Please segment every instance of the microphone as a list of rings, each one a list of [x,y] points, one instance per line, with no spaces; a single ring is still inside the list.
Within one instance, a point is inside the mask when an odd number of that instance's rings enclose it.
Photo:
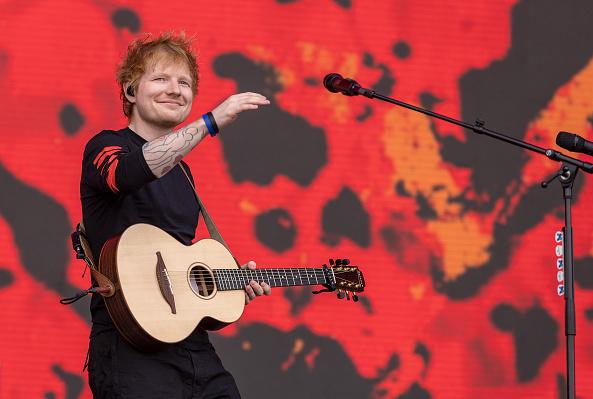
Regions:
[[[589,141],[578,135],[566,132],[559,132],[556,138],[556,144],[561,147],[569,151],[574,152],[583,153],[588,155],[593,156],[593,142]]]
[[[343,78],[340,74],[334,73],[330,73],[325,76],[323,82],[324,87],[329,91],[333,93],[342,93],[343,95],[350,96],[363,95],[372,99],[375,93],[375,92],[371,90],[361,87],[359,83],[352,79],[347,78]]]

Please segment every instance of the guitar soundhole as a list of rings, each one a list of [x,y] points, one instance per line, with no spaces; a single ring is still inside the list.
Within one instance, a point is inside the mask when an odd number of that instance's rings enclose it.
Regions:
[[[205,265],[200,263],[195,263],[190,266],[188,278],[192,291],[202,299],[208,299],[215,295],[215,288],[214,275],[211,269]]]

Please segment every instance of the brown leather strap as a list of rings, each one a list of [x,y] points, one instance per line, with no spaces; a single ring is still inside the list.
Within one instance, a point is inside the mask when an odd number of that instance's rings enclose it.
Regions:
[[[110,297],[114,295],[116,290],[115,285],[111,281],[111,280],[101,273],[96,269],[92,268],[91,273],[94,278],[98,283],[97,292],[101,295],[105,297]]]
[[[226,243],[222,237],[213,221],[204,205],[199,196],[187,172],[183,166],[180,163],[179,165],[181,169],[185,175],[189,183],[193,190],[195,197],[200,208],[200,211],[205,222],[209,234],[211,238],[219,242],[232,253]]]
[[[90,245],[86,237],[86,233],[83,221],[81,220],[78,226],[79,235],[81,244],[83,248],[85,255],[88,259],[88,264],[90,268],[97,270],[94,260],[92,252],[90,248]]]
[[[105,297],[110,297],[114,295],[116,290],[115,286],[110,279],[100,272],[94,260],[92,252],[90,246],[86,237],[86,233],[83,221],[81,221],[78,226],[80,241],[84,251],[86,258],[85,260],[91,271],[93,277],[99,285],[98,290],[99,294]]]

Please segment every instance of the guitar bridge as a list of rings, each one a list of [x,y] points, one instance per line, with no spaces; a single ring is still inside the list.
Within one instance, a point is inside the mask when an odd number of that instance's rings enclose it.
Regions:
[[[161,293],[163,297],[170,307],[173,314],[176,314],[176,310],[174,297],[172,289],[172,284],[165,265],[161,255],[160,251],[156,251],[157,258],[156,271],[156,275],[158,283]]]

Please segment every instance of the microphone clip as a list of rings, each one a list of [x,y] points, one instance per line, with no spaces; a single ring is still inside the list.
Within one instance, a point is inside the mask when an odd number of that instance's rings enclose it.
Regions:
[[[541,188],[545,188],[555,180],[559,178],[559,180],[563,186],[570,185],[576,176],[577,168],[572,165],[563,164],[562,166],[552,177],[545,181],[541,182]]]
[[[361,88],[360,84],[354,80],[350,78],[345,78],[344,80],[349,84],[347,89],[342,91],[342,94],[346,96],[355,96],[359,95],[359,92]]]

